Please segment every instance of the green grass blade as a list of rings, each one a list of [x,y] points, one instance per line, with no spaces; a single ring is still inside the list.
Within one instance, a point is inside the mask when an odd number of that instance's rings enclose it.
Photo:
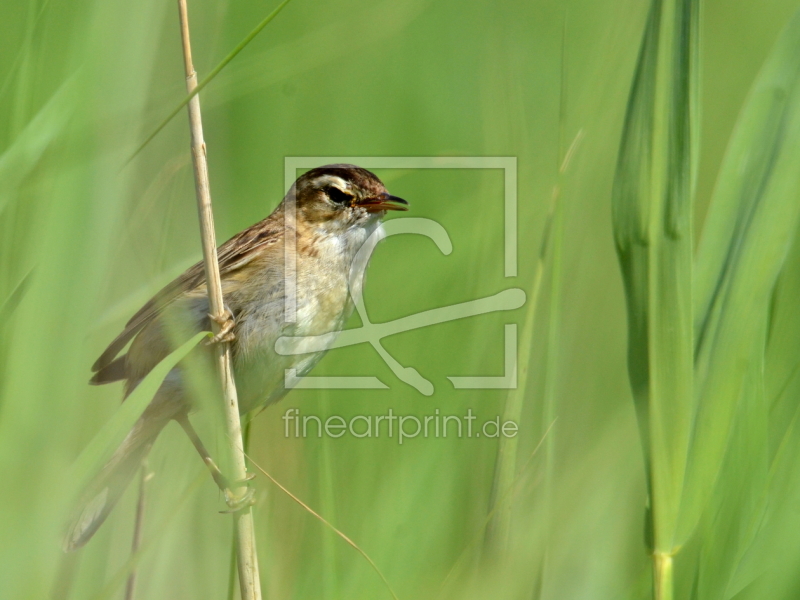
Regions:
[[[798,12],[780,38],[756,81],[727,152],[706,222],[696,262],[696,398],[697,406],[679,538],[688,538],[711,492],[721,465],[749,365],[758,358],[753,351],[764,352],[758,333],[767,325],[774,286],[794,237],[800,208],[800,146],[797,142],[800,137],[800,16]]]
[[[99,469],[104,461],[117,444],[119,444],[152,399],[165,377],[174,366],[188,355],[191,350],[203,339],[207,337],[208,332],[201,332],[194,336],[160,362],[135,389],[112,418],[94,437],[77,458],[73,466],[70,480],[74,482],[76,488],[73,493]]]
[[[500,498],[517,477],[517,459],[519,436],[501,438],[498,443],[492,492],[489,505],[489,514],[496,513],[488,527],[485,541],[487,550],[501,556],[507,551],[512,524],[512,507],[510,503],[500,505]],[[537,264],[519,345],[520,349],[518,360],[519,371],[517,388],[509,390],[504,407],[502,421],[520,423],[525,397],[530,395],[528,380],[538,304],[548,247],[546,235]],[[551,210],[545,230],[549,229],[554,214]]]
[[[125,163],[126,165],[138,155],[158,134],[190,101],[194,96],[198,94],[243,50],[281,11],[291,0],[284,0],[266,17],[205,77],[200,81],[195,89],[183,99],[140,145],[130,156]]]
[[[34,269],[32,267],[14,287],[10,294],[4,300],[0,301],[0,331],[2,331],[2,327],[10,318],[24,297],[28,289]]]
[[[763,519],[767,501],[768,465],[767,411],[764,395],[764,354],[759,344],[753,344],[753,358],[745,378],[739,401],[739,416],[730,431],[730,441],[718,482],[701,527],[702,541],[699,558],[698,597],[704,600],[722,600],[731,597],[728,592],[738,566],[751,546]],[[764,344],[766,332],[761,331],[757,340]]]
[[[35,167],[48,147],[61,135],[74,111],[78,101],[79,75],[74,75],[61,84],[49,100],[27,124],[11,145],[0,154],[0,215],[8,203],[18,192],[18,188],[25,178]]]
[[[650,489],[653,547],[657,554],[670,555],[675,550],[674,537],[683,486],[692,414],[693,346],[692,321],[692,199],[697,158],[695,125],[697,100],[696,68],[698,48],[698,3],[690,0],[656,1],[652,4],[629,102],[612,199],[614,233],[626,288],[629,329],[629,372],[645,450]],[[672,584],[664,579],[663,588],[667,594]]]

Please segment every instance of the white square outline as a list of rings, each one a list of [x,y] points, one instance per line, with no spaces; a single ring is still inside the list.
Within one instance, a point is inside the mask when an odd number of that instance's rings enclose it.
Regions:
[[[431,156],[407,157],[375,157],[287,156],[284,160],[284,189],[290,189],[296,179],[298,169],[311,169],[322,165],[340,163],[355,164],[368,169],[502,169],[504,177],[504,278],[517,277],[517,157],[437,157]],[[517,389],[517,324],[506,324],[504,328],[504,375],[484,377],[480,376],[447,377],[456,389]],[[297,377],[295,369],[287,369],[285,375],[286,388],[311,389],[386,389],[389,387],[375,377],[326,376],[322,377]],[[295,310],[295,290],[286,290],[286,318],[293,317]],[[287,270],[294,271],[294,264],[286,263]]]

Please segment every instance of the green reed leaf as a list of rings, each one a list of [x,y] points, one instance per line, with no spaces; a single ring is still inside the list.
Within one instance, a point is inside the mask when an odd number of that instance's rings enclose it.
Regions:
[[[705,225],[695,265],[696,405],[679,539],[688,539],[711,491],[720,469],[749,369],[766,349],[760,332],[767,327],[774,287],[795,234],[800,208],[800,92],[800,16],[799,12],[788,25],[757,78],[727,150]]]
[[[189,354],[200,341],[208,336],[208,332],[201,332],[194,336],[162,360],[144,379],[128,397],[117,412],[93,438],[77,458],[73,466],[73,475],[70,479],[75,483],[75,492],[98,470],[114,448],[119,444],[150,402],[170,370]]]
[[[655,0],[651,6],[628,106],[612,200],[614,232],[626,290],[629,328],[629,371],[647,463],[651,508],[649,523],[654,552],[670,555],[674,550],[674,535],[678,520],[691,427],[693,366],[692,304],[692,202],[697,156],[696,130],[697,106],[698,2],[690,0]]]

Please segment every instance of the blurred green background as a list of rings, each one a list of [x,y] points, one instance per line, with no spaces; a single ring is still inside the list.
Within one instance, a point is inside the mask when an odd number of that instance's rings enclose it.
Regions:
[[[436,386],[431,398],[398,381],[369,345],[331,351],[312,375],[377,375],[389,390],[340,391],[297,390],[254,420],[250,453],[256,462],[358,544],[376,562],[399,598],[471,598],[636,599],[650,596],[650,568],[642,533],[646,495],[640,445],[627,377],[625,303],[611,231],[610,194],[623,117],[648,5],[636,1],[436,2],[421,0],[322,3],[294,0],[201,94],[219,242],[270,213],[284,195],[285,156],[512,156],[518,158],[518,277],[503,277],[503,178],[497,170],[380,170],[389,191],[411,201],[411,215],[433,219],[446,227],[454,246],[448,257],[420,236],[395,236],[378,246],[370,268],[364,301],[374,323],[519,287],[532,296],[538,256],[563,153],[580,131],[583,136],[560,187],[564,237],[554,236],[531,338],[523,336],[527,307],[429,327],[387,338],[384,346],[402,365],[415,367]],[[0,598],[122,598],[136,495],[133,487],[94,540],[67,564],[59,548],[62,526],[71,506],[72,464],[119,407],[120,388],[87,386],[90,365],[128,318],[152,293],[201,257],[185,115],[181,113],[128,165],[126,159],[185,94],[176,9],[174,2],[10,1],[0,7],[0,452]],[[230,519],[217,514],[225,505],[179,428],[169,426],[155,447],[139,579],[140,598],[224,598],[228,588]],[[504,390],[453,390],[448,375],[502,375],[504,323],[516,323],[530,353],[520,421],[515,484],[500,506],[511,513],[511,536],[499,550],[485,535],[498,449],[496,439],[342,439],[285,438],[281,417],[288,407],[319,416],[368,414],[463,414],[470,407],[481,421],[504,413]],[[702,28],[702,144],[696,215],[702,221],[724,150],[749,87],[797,1],[751,1],[705,1]],[[257,478],[256,523],[265,598],[390,598],[390,593],[363,557],[261,476]],[[773,475],[777,485],[738,584],[716,592],[719,598],[796,598],[800,593],[800,478],[789,460]],[[189,5],[195,65],[202,79],[275,5],[192,0]],[[800,386],[795,380],[800,320],[784,303],[780,326],[770,341],[768,394],[775,402],[773,429],[781,434],[794,415]],[[701,551],[690,548],[676,563],[679,590],[691,589]],[[790,300],[800,281],[800,249],[792,251],[778,294]],[[212,447],[220,453],[222,440],[204,423]],[[790,457],[798,440],[787,438]]]

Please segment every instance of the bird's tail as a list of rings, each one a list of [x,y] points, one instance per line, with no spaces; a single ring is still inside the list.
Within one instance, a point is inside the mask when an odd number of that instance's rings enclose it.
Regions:
[[[91,482],[82,496],[63,542],[63,548],[67,553],[82,547],[95,533],[105,520],[119,500],[136,474],[143,460],[149,452],[158,435],[170,419],[154,418],[146,410],[99,473]]]

